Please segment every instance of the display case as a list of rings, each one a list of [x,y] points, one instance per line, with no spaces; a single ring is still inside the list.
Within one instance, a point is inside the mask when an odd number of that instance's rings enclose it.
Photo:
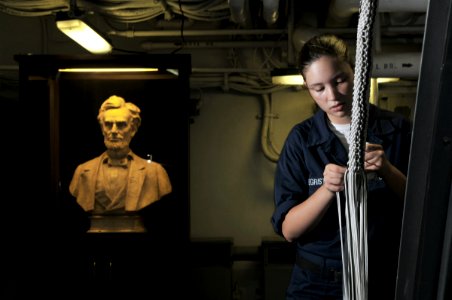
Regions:
[[[51,264],[60,272],[68,273],[61,265],[86,266],[74,273],[83,282],[94,277],[84,276],[93,272],[110,274],[115,262],[121,261],[123,266],[132,266],[127,262],[133,257],[135,267],[142,265],[147,269],[161,270],[162,265],[171,266],[175,259],[176,252],[183,251],[189,240],[189,117],[190,107],[189,94],[190,56],[182,54],[155,54],[151,55],[64,56],[44,55],[18,55],[14,57],[19,64],[20,88],[20,99],[11,105],[5,121],[14,124],[9,136],[14,146],[14,151],[8,151],[15,163],[7,163],[9,173],[17,178],[14,188],[19,191],[11,207],[21,213],[20,224],[14,229],[18,232],[29,232],[32,240],[46,246],[38,253],[32,254],[47,262],[40,263],[44,268]],[[69,191],[69,186],[75,170],[78,165],[99,155],[105,151],[104,141],[97,117],[100,105],[111,95],[117,95],[137,105],[141,111],[141,125],[129,145],[135,154],[150,161],[158,162],[166,171],[171,181],[172,192],[139,211],[140,220],[123,216],[120,223],[110,224],[108,220],[98,216],[94,218],[79,205]],[[106,270],[96,270],[93,266],[106,259]],[[158,282],[149,271],[142,270],[150,281]],[[93,223],[102,226],[103,230],[92,230]],[[69,246],[71,250],[62,255],[65,250],[59,248]],[[131,230],[123,227],[134,224]],[[75,260],[82,263],[73,265]]]

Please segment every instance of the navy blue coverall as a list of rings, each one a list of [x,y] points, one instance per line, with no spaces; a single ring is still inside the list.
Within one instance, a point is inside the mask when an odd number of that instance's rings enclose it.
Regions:
[[[314,116],[294,126],[286,140],[278,162],[275,176],[274,191],[275,208],[271,221],[275,232],[282,236],[282,222],[290,209],[306,199],[322,185],[325,165],[329,163],[347,166],[348,154],[338,137],[328,128],[326,112],[318,110]],[[287,299],[342,299],[342,260],[337,204],[335,200],[316,227],[296,239],[296,258],[287,292]],[[387,186],[381,178],[377,176],[368,181],[367,215],[368,221],[369,299],[393,299],[397,267],[403,203]],[[408,167],[411,133],[411,125],[410,121],[395,113],[381,109],[369,103],[367,142],[382,145],[388,160],[405,175]],[[341,192],[341,200],[345,201],[345,195]],[[343,225],[346,219],[342,211]],[[340,206],[344,208],[345,202]]]

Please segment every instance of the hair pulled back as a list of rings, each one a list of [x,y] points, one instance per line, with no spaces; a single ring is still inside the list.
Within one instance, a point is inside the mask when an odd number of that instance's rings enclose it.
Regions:
[[[300,73],[304,76],[307,67],[315,61],[323,56],[329,56],[337,58],[350,64],[351,67],[354,68],[354,63],[349,54],[348,46],[345,41],[341,39],[335,35],[331,34],[323,34],[314,37],[308,40],[303,46],[299,54],[298,61],[298,68]]]

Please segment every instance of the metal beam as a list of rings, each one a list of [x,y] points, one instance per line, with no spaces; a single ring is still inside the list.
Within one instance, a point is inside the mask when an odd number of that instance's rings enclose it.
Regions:
[[[452,111],[452,102],[450,98],[452,91],[452,52],[451,39],[452,31],[451,0],[437,0],[429,2],[423,48],[414,121],[414,127],[408,176],[398,274],[396,300],[431,300],[451,299],[451,285],[446,284],[451,277],[451,263],[450,242],[452,226],[451,198],[452,186],[452,119],[450,115]]]

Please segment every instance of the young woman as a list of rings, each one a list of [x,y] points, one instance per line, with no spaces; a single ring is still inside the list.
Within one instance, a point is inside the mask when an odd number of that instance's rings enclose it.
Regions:
[[[334,35],[319,35],[307,41],[300,52],[299,68],[309,92],[319,109],[313,116],[294,126],[287,138],[278,162],[275,177],[275,208],[272,218],[272,224],[276,232],[296,245],[296,258],[287,292],[287,299],[342,299],[342,258],[336,193],[341,192],[341,200],[345,202],[344,187],[344,176],[347,167],[353,93],[354,65],[349,55],[346,43]],[[398,115],[370,104],[368,121],[367,144],[364,157],[368,186],[368,217],[369,299],[393,299],[397,268],[399,239],[409,153],[411,126],[409,121]]]

